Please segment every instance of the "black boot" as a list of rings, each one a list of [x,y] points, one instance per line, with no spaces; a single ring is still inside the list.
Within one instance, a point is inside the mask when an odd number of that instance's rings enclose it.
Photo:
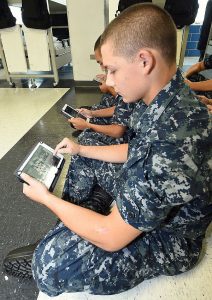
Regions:
[[[97,184],[98,185],[95,185],[91,194],[91,195],[88,200],[87,200],[83,203],[79,204],[80,206],[88,208],[96,212],[104,215],[108,215],[110,213],[111,207],[113,200],[112,196],[110,195]]]
[[[72,136],[76,138],[82,133],[82,130],[75,130],[74,132],[73,130]]]
[[[32,277],[32,272],[31,267],[33,254],[35,249],[39,242],[39,241],[34,244],[29,245],[19,248],[15,249],[8,253],[6,257],[3,262],[3,267],[6,273],[13,276],[26,279],[31,279]]]

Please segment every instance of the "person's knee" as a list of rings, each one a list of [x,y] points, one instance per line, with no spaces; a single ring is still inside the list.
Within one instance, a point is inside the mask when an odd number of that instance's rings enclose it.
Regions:
[[[33,256],[32,263],[32,271],[33,277],[40,291],[50,296],[56,296],[60,294],[60,292],[58,278],[57,273],[58,275],[58,264],[55,258],[51,260],[49,253],[54,250],[52,249],[46,249],[41,243],[36,249]]]
[[[93,245],[90,244],[64,227],[63,231],[58,232],[57,237],[48,236],[38,245],[34,253],[32,261],[32,270],[33,276],[40,291],[50,296],[56,296],[68,290],[75,292],[82,291],[84,287],[83,274],[87,266],[87,262],[93,250]],[[56,229],[61,229],[60,224]],[[82,251],[79,253],[78,249]]]

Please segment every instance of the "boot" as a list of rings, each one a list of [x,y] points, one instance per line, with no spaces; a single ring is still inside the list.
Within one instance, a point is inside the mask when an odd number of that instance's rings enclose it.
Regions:
[[[6,273],[13,276],[26,279],[31,279],[32,277],[32,269],[31,271],[32,258],[34,251],[37,246],[39,242],[39,241],[34,244],[32,244],[19,248],[15,249],[8,253],[6,257],[3,262],[3,267]]]
[[[88,200],[87,200],[84,202],[79,204],[79,205],[90,209],[96,212],[104,215],[108,215],[110,213],[111,209],[111,205],[113,201],[113,199],[111,195],[110,195],[97,184],[96,184],[93,189],[92,193]]]
[[[76,138],[82,133],[82,130],[75,130],[76,131],[73,131],[72,135],[75,139]],[[74,128],[74,127],[73,126],[73,128]]]

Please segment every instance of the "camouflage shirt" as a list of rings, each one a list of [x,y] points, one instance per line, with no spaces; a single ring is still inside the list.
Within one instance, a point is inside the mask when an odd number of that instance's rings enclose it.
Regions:
[[[150,236],[156,232],[160,237],[165,232],[178,238],[195,240],[203,236],[208,225],[212,219],[212,198],[211,191],[212,147],[211,120],[206,107],[191,93],[189,88],[184,83],[179,69],[172,80],[160,92],[148,107],[143,103],[136,108],[131,119],[131,125],[136,133],[136,137],[129,142],[128,160],[124,165],[120,175],[117,187],[117,205],[123,220]]]
[[[173,275],[189,270],[197,263],[202,246],[202,242],[206,229],[212,218],[211,176],[212,160],[211,155],[212,143],[209,117],[206,106],[199,102],[184,83],[179,70],[169,84],[159,93],[148,107],[140,101],[136,103],[130,121],[136,136],[129,141],[128,161],[118,169],[119,179],[114,178],[115,170],[99,165],[97,161],[74,156],[75,160],[69,173],[72,182],[67,181],[68,195],[74,200],[80,186],[80,195],[87,191],[87,187],[94,182],[93,169],[104,177],[109,185],[112,178],[110,189],[115,197],[120,214],[125,221],[142,232],[139,236],[120,251],[108,252],[85,240],[70,230],[62,222],[54,227],[39,244],[34,253],[32,264],[33,275],[40,290],[50,296],[56,296],[62,293],[84,291],[99,295],[108,295],[120,293],[134,287],[145,279],[149,279],[161,275]],[[80,199],[80,205],[94,209],[94,202],[102,207],[102,202],[97,201],[92,197],[88,196]]]
[[[132,130],[129,126],[130,117],[136,104],[135,103],[131,103],[129,104],[124,102],[121,96],[116,96],[116,101],[114,113],[112,117],[110,118],[106,118],[96,117],[91,119],[91,123],[97,124],[100,125],[109,125],[114,124],[124,126],[126,127],[126,131],[124,132],[123,136],[119,138],[115,138],[102,133],[99,133],[90,129],[86,129],[80,134],[78,138],[78,142],[83,145],[105,145],[116,144],[127,143],[134,135],[133,128]]]

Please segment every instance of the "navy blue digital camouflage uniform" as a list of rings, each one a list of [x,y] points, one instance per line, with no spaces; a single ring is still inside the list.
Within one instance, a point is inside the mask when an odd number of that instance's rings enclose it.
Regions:
[[[40,290],[51,296],[55,296],[65,292],[72,292],[85,291],[95,294],[115,294],[130,289],[144,280],[161,275],[175,275],[189,270],[198,262],[206,229],[212,219],[212,189],[211,185],[212,151],[211,122],[207,109],[190,91],[184,83],[179,70],[173,78],[155,98],[148,107],[143,103],[134,111],[131,125],[137,134],[129,143],[128,159],[121,170],[115,187],[114,194],[120,214],[125,221],[141,231],[141,235],[121,250],[114,252],[107,252],[95,246],[80,237],[67,228],[61,223],[50,231],[35,250],[32,266],[34,277]],[[113,179],[108,176],[108,186],[113,184]],[[78,181],[84,180],[83,176]]]
[[[123,100],[121,96],[117,96],[116,99],[115,110],[113,116],[108,124],[106,124],[104,120],[102,125],[104,124],[106,125],[112,124],[121,125],[126,127],[126,130],[123,136],[124,137],[116,138],[100,133],[96,132],[91,129],[86,129],[80,134],[78,138],[78,142],[83,145],[105,145],[116,144],[125,143],[129,141],[133,136],[134,135],[133,131],[129,126],[129,120],[135,106],[135,103],[127,103],[123,102]],[[92,119],[91,120],[92,123],[100,124],[101,122],[101,118],[98,118],[99,122],[94,121],[94,123]],[[102,118],[105,119],[109,119],[107,118]]]
[[[95,104],[91,106],[91,110],[98,110],[112,107],[116,105],[117,104],[118,96],[113,96],[112,94],[106,93],[102,95],[101,99],[99,104]],[[95,117],[91,119],[91,121],[93,124],[106,125],[111,124],[112,118],[113,117],[104,117],[98,118],[100,117]]]
[[[84,206],[89,205],[87,201],[91,194],[95,185],[98,184],[114,198],[116,194],[114,193],[116,180],[123,164],[103,162],[104,161],[89,159],[76,155],[71,157],[71,161],[67,175],[62,197],[63,199],[69,201],[71,198],[73,203],[80,204]],[[79,143],[85,145],[96,145],[101,146],[113,144],[127,143],[134,136],[134,132],[130,124],[133,117],[134,108],[137,109],[137,105],[141,105],[134,103],[129,104],[123,102],[122,97],[119,97],[118,103],[114,112],[113,123],[126,126],[126,131],[123,137],[118,139],[90,130],[83,132],[79,137]]]

